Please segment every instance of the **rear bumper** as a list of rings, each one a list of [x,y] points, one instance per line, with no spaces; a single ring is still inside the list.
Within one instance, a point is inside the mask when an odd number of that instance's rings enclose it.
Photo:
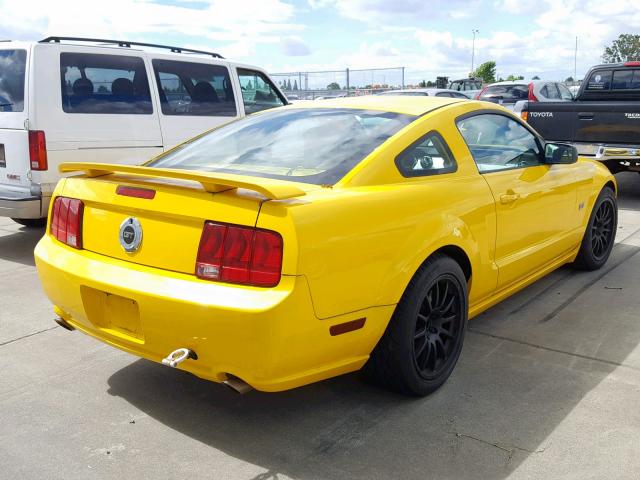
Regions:
[[[583,143],[576,143],[574,144],[578,151],[579,155],[591,158],[607,164],[616,171],[621,171],[625,170],[634,171],[640,171],[640,144],[636,145],[614,145]]]
[[[373,321],[360,330],[337,336],[330,336],[330,326],[366,316],[359,312],[321,321],[315,316],[307,282],[304,276],[284,276],[277,287],[270,289],[236,286],[203,281],[192,276],[138,265],[85,251],[74,250],[45,235],[35,249],[36,264],[45,292],[56,306],[56,312],[73,327],[122,350],[158,362],[176,348],[187,348],[197,353],[198,360],[187,360],[178,367],[203,378],[221,383],[230,373],[259,390],[268,391],[284,390],[359,369],[366,361],[393,311],[388,307],[374,308],[367,314]],[[131,315],[104,305],[109,294],[135,302],[139,322],[128,330],[113,325],[123,323],[119,315]]]
[[[0,185],[0,216],[27,219],[37,219],[45,217],[48,204],[48,197],[44,202],[42,196],[33,194],[30,188],[4,185]]]

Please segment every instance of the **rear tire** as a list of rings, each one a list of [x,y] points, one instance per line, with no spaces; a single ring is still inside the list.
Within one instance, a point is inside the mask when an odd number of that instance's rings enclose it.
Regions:
[[[41,228],[45,226],[47,221],[47,218],[35,219],[28,219],[12,218],[13,221],[19,224],[29,228]]]
[[[600,193],[593,207],[581,245],[579,252],[573,265],[577,269],[590,271],[599,269],[605,264],[609,257],[613,247],[617,228],[617,220],[618,216],[617,201],[613,191],[609,187],[605,187]]]
[[[449,257],[441,254],[434,254],[415,274],[402,297],[385,332],[364,368],[365,375],[376,384],[410,395],[424,396],[436,390],[448,379],[456,364],[462,348],[468,316],[468,303],[466,278],[458,263]]]

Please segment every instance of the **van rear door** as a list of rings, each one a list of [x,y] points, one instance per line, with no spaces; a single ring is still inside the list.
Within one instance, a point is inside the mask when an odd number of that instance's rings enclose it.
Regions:
[[[30,182],[28,176],[30,170],[29,155],[28,132],[25,128],[25,121],[28,116],[28,96],[27,67],[29,63],[29,50],[27,46],[21,47],[10,43],[0,49],[0,197],[4,199],[19,199],[29,195],[29,188]]]

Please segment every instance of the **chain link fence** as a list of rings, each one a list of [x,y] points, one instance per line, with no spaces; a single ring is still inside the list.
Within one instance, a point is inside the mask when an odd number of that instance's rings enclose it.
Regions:
[[[329,71],[310,71],[304,72],[270,73],[270,75],[290,100],[312,100],[322,98],[329,98],[364,95],[392,89],[405,88],[405,67],[390,67],[392,68],[368,69],[349,69]]]

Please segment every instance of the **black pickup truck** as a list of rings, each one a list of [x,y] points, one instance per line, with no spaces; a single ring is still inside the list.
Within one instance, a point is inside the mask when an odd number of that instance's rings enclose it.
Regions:
[[[626,170],[640,172],[640,62],[628,62],[619,64],[606,64],[592,67],[587,74],[573,102],[518,102],[514,110],[545,138],[552,142],[570,143],[576,146],[580,155],[593,158],[606,164],[613,173]]]

